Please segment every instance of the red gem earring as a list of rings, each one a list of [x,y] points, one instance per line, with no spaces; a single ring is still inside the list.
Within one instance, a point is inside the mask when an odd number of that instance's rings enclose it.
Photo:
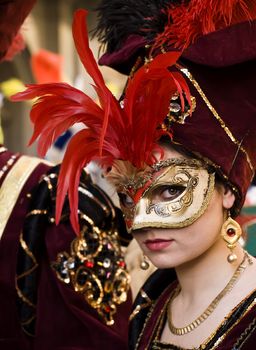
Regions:
[[[230,213],[228,213],[228,217],[226,221],[223,224],[221,230],[221,235],[225,242],[226,242],[227,246],[230,250],[230,254],[228,255],[227,259],[229,263],[232,263],[237,260],[237,256],[236,255],[233,251],[235,249],[237,241],[238,241],[241,236],[242,232],[240,225],[234,220],[231,218]]]

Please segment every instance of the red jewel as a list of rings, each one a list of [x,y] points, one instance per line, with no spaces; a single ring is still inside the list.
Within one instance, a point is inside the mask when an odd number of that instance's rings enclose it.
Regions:
[[[227,235],[231,237],[235,236],[236,232],[233,228],[229,228],[227,231]]]
[[[84,264],[86,267],[91,268],[95,265],[94,264],[92,261],[85,261]]]
[[[119,261],[118,264],[120,267],[125,267],[125,262],[123,261]]]
[[[105,311],[109,313],[111,310],[111,309],[109,306],[105,306]]]

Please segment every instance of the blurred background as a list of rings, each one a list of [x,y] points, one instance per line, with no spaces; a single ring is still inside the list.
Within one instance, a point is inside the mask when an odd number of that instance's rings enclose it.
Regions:
[[[10,95],[24,89],[23,84],[59,81],[67,82],[72,85],[79,88],[94,98],[94,91],[90,85],[90,81],[79,60],[74,47],[71,30],[72,20],[74,11],[79,8],[85,8],[89,10],[88,24],[90,32],[95,28],[96,16],[95,9],[99,1],[95,0],[38,0],[31,13],[25,22],[22,28],[22,34],[25,38],[26,48],[11,61],[2,63],[0,69],[0,111],[1,121],[4,137],[4,143],[10,150],[32,155],[36,155],[36,145],[27,148],[28,142],[32,133],[32,129],[29,117],[29,112],[31,105],[27,103],[14,103],[9,101]],[[125,77],[108,68],[101,68],[103,74],[106,82],[114,94],[118,97],[125,83]],[[92,39],[90,45],[96,58],[98,57],[99,45],[96,39]],[[61,159],[61,152],[59,156],[53,152],[48,157],[57,162]],[[61,151],[61,147],[66,143],[65,137],[57,146]]]

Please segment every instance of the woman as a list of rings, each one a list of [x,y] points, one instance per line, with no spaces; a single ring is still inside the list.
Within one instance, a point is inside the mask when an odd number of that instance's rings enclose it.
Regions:
[[[138,332],[137,319],[141,305],[145,304],[145,294],[148,307],[150,306],[139,343],[133,344],[131,348],[148,349],[183,349],[200,348],[213,349],[216,344],[222,349],[227,348],[228,341],[237,341],[237,334],[229,336],[229,329],[233,328],[240,317],[244,323],[244,327],[249,325],[255,313],[254,301],[256,293],[256,269],[255,260],[245,252],[239,243],[235,244],[231,254],[228,245],[229,238],[237,240],[233,224],[227,216],[235,201],[235,195],[229,187],[217,180],[211,191],[209,202],[204,212],[190,224],[184,227],[181,221],[181,227],[163,228],[153,222],[133,231],[133,235],[139,244],[143,252],[152,262],[155,266],[161,269],[175,268],[176,276],[169,270],[165,270],[165,282],[163,286],[157,285],[163,278],[157,278],[158,271],[141,291],[141,297],[137,297],[137,305],[132,315],[134,331]],[[175,177],[183,175],[184,168],[189,172],[189,167],[183,165],[182,171],[178,170],[173,177],[169,177],[164,182],[162,175],[158,176],[145,196],[153,204],[169,205],[182,202],[189,187],[175,183]],[[181,153],[170,147],[166,147],[164,159],[176,160],[194,161],[195,159],[186,157]],[[190,208],[197,205],[196,200],[199,196],[194,193],[188,207],[184,204],[181,212],[175,214],[182,220]],[[200,173],[210,171],[205,164],[196,170],[200,179]],[[149,296],[157,292],[158,296],[157,301],[150,300]],[[128,201],[123,199],[123,206],[127,207]],[[226,338],[223,344],[219,342],[222,336]],[[169,345],[174,343],[177,347]],[[201,187],[201,192],[206,189]],[[195,186],[201,186],[200,182]],[[142,325],[140,320],[140,330]]]
[[[130,75],[120,106],[106,87],[88,46],[87,34],[83,26],[86,13],[82,10],[76,13],[73,27],[76,46],[82,62],[94,81],[101,105],[97,107],[86,95],[66,86],[31,86],[17,98],[40,98],[31,116],[36,128],[34,138],[40,135],[43,153],[52,138],[48,128],[55,123],[57,133],[64,130],[63,117],[67,125],[82,120],[89,127],[73,138],[65,156],[59,180],[57,220],[60,216],[64,196],[68,190],[73,207],[72,217],[73,227],[77,228],[76,207],[76,190],[79,171],[90,159],[97,160],[106,171],[108,178],[116,185],[128,231],[133,234],[145,254],[159,269],[145,284],[136,300],[131,324],[130,349],[253,349],[255,341],[255,310],[254,301],[256,292],[255,259],[245,253],[239,243],[241,229],[234,219],[243,204],[245,194],[255,172],[256,130],[255,126],[256,98],[255,88],[256,28],[255,22],[256,14],[255,1],[231,1],[227,2],[209,1],[103,1],[100,7],[99,36],[107,50],[100,62]],[[45,116],[43,105],[53,106],[51,117],[47,117],[46,126],[38,121]],[[62,105],[56,110],[57,103]]]

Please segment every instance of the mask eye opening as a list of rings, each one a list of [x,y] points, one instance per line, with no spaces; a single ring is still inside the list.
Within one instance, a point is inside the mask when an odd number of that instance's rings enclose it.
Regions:
[[[150,201],[152,204],[156,204],[162,202],[171,202],[178,199],[183,194],[187,187],[187,186],[179,184],[164,184],[160,185],[151,192],[150,197]]]
[[[119,192],[117,193],[119,198],[120,204],[123,207],[129,209],[133,208],[135,205],[135,204],[132,198],[127,194],[122,192]]]

